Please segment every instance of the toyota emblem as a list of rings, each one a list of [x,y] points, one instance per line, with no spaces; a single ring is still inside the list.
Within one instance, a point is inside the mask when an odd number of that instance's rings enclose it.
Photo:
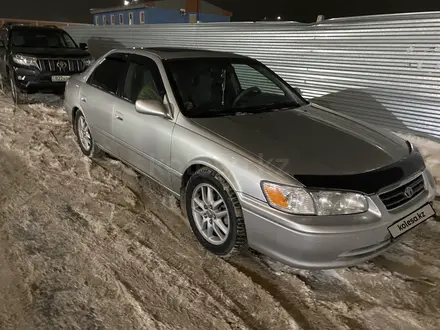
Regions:
[[[58,61],[57,64],[56,64],[59,69],[63,70],[67,67],[67,63],[63,61]]]
[[[412,197],[414,193],[413,189],[410,187],[406,187],[404,191],[404,194],[408,199]]]

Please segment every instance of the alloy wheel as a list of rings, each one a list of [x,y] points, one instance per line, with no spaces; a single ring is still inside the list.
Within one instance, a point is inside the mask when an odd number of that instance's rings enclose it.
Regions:
[[[214,245],[221,245],[226,241],[229,235],[231,224],[227,205],[220,193],[211,185],[206,183],[200,184],[194,189],[191,200],[192,214],[196,224],[197,228],[202,236],[210,243]]]
[[[81,144],[86,151],[89,151],[91,147],[91,136],[89,128],[87,123],[84,117],[80,116],[78,123],[78,133]]]

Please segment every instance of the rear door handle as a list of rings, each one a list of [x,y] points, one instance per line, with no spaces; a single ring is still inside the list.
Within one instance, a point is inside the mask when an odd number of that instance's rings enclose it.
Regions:
[[[87,98],[83,96],[80,98],[81,102],[87,103],[85,102],[87,102]]]

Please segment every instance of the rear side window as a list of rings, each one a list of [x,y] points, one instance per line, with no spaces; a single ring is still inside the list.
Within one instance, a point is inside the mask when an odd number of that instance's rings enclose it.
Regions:
[[[121,77],[126,67],[125,65],[126,63],[124,60],[116,58],[107,58],[97,67],[89,78],[88,83],[93,86],[103,90],[112,94],[116,94]]]

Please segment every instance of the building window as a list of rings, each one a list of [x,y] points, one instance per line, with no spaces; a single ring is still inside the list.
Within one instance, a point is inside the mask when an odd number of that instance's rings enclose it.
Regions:
[[[115,15],[111,15],[111,25],[115,25]]]
[[[131,25],[133,24],[133,12],[129,12],[128,15],[128,24]]]
[[[140,24],[144,24],[145,22],[145,13],[146,12],[142,11],[140,13]]]
[[[122,25],[124,24],[124,17],[122,13],[120,13],[119,16],[119,24]]]
[[[97,15],[95,15],[95,25],[99,25],[99,16]]]
[[[106,25],[107,23],[107,16],[105,15],[103,15],[102,19],[103,17],[103,25]]]

